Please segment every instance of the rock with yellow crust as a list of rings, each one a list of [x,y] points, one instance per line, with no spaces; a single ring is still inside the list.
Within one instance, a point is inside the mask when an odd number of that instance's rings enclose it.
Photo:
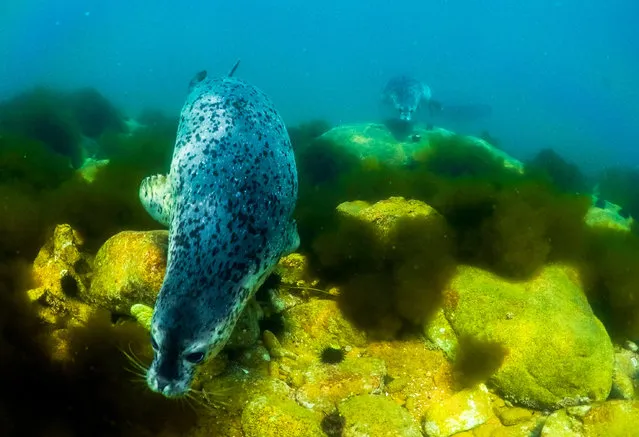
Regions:
[[[103,308],[115,313],[128,314],[132,305],[137,304],[153,306],[163,281],[166,267],[166,260],[168,240],[168,232],[163,230],[141,232],[125,231],[118,233],[105,242],[96,255],[94,263],[94,274],[90,289],[81,293],[82,299],[95,306]]]
[[[579,276],[575,269],[562,265],[548,265],[537,276],[525,282],[511,282],[476,267],[460,266],[444,294],[444,310],[447,318],[459,338],[469,339],[476,344],[499,348],[503,352],[489,380],[506,399],[523,406],[541,409],[556,409],[565,406],[601,401],[607,398],[611,390],[614,358],[612,343],[603,325],[595,316],[581,288]],[[482,361],[480,356],[469,357],[477,362]]]

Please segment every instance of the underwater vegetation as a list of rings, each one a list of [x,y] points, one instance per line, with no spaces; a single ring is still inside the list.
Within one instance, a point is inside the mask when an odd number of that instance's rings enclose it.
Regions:
[[[611,167],[602,172],[597,180],[600,196],[608,200],[621,206],[623,209],[619,214],[626,215],[630,215],[634,217],[639,217],[639,169],[626,167]]]
[[[16,96],[0,105],[0,132],[13,134],[39,141],[51,150],[70,159],[73,166],[77,168],[81,166],[87,152],[95,152],[84,149],[83,145],[91,144],[93,140],[98,140],[105,132],[121,133],[126,131],[126,125],[123,117],[115,107],[94,88],[85,88],[69,92],[62,92],[43,87],[39,87]]]
[[[398,312],[398,308],[416,307],[415,302],[436,301],[454,265],[460,263],[478,266],[513,280],[526,280],[550,262],[566,262],[579,266],[588,282],[585,286],[590,292],[596,310],[613,336],[636,339],[639,333],[636,326],[639,312],[639,254],[635,237],[621,231],[592,229],[583,220],[592,203],[585,178],[576,167],[551,150],[544,150],[519,173],[508,168],[499,156],[472,145],[470,139],[460,136],[433,135],[429,146],[415,152],[408,166],[391,165],[372,158],[358,159],[348,150],[326,138],[298,133],[294,142],[300,174],[300,193],[296,215],[302,242],[301,251],[310,257],[312,269],[329,284],[337,284],[344,289],[341,297],[344,312],[360,320],[363,327],[379,329],[388,319],[387,308],[392,308],[406,330],[412,325],[411,315]],[[445,239],[428,240],[428,224],[412,222],[398,223],[394,231],[402,236],[392,252],[371,245],[374,230],[361,222],[350,224],[333,211],[341,203],[354,200],[373,203],[393,196],[423,201],[441,214],[449,227]],[[623,311],[602,306],[607,301],[627,306]],[[401,255],[413,268],[402,267],[397,262],[397,253]],[[396,292],[406,280],[410,283],[405,292]],[[617,317],[612,324],[611,313]]]
[[[67,344],[73,361],[55,362],[50,358],[50,333],[37,319],[24,293],[30,286],[30,267],[39,249],[57,224],[66,222],[81,230],[88,248],[94,252],[113,234],[126,229],[157,229],[157,225],[140,206],[137,189],[143,176],[169,168],[177,121],[158,117],[156,124],[127,133],[122,116],[95,90],[85,89],[65,94],[37,88],[0,105],[0,320],[0,370],[5,377],[0,402],[0,429],[3,435],[45,436],[62,435],[94,435],[98,436],[135,435],[157,435],[162,431],[172,430],[177,434],[193,421],[195,413],[189,407],[176,409],[174,405],[148,393],[144,384],[125,369],[132,367],[121,350],[141,350],[148,344],[148,334],[133,321],[121,321],[115,324],[108,312],[97,312],[86,324],[69,330]],[[80,168],[85,152],[81,143],[84,137],[93,139],[110,157],[108,165],[96,165],[93,176],[89,178]]]
[[[257,424],[286,410],[291,424],[308,420],[320,434],[340,436],[362,416],[386,419],[379,411],[396,411],[399,424],[410,414],[422,418],[428,401],[406,400],[406,409],[398,401],[413,383],[426,397],[434,379],[448,380],[444,354],[424,348],[424,322],[434,320],[442,303],[455,308],[459,295],[443,292],[462,263],[497,274],[508,284],[523,284],[550,263],[563,263],[578,268],[590,304],[614,340],[639,340],[639,235],[584,223],[592,201],[582,174],[550,149],[542,152],[521,171],[509,167],[503,158],[477,146],[467,136],[431,134],[427,146],[419,134],[407,140],[417,146],[403,166],[370,156],[361,158],[324,135],[332,127],[321,119],[288,128],[298,164],[300,191],[296,213],[302,245],[287,261],[296,273],[274,273],[257,294],[258,301],[268,301],[270,289],[291,290],[281,304],[287,311],[266,313],[259,321],[258,333],[265,339],[249,354],[241,348],[224,356],[230,371],[242,376],[206,379],[200,386],[222,388],[232,380],[259,387],[262,398],[253,399],[243,414]],[[141,436],[210,435],[205,427],[197,431],[200,411],[150,393],[141,379],[140,370],[122,351],[150,361],[149,333],[129,316],[96,309],[83,324],[74,324],[73,314],[55,321],[66,328],[63,351],[23,293],[32,288],[30,270],[37,253],[58,224],[67,223],[83,237],[83,250],[94,255],[106,240],[124,230],[155,230],[159,227],[140,206],[137,189],[143,177],[168,170],[178,120],[149,109],[139,115],[135,129],[94,89],[62,94],[40,88],[3,104],[0,116],[0,371],[9,377],[0,394],[0,430],[2,435],[95,436]],[[473,387],[490,377],[508,354],[498,343],[461,337],[451,378],[460,390]],[[633,177],[618,173],[599,183],[602,195],[631,209]],[[261,377],[275,392],[288,383],[298,396],[320,406],[328,398],[346,402],[312,411],[289,399],[281,400],[255,381]],[[80,295],[76,279],[66,275],[60,282],[65,299]],[[88,283],[99,274],[95,266],[74,266]],[[81,160],[88,155],[86,137],[107,162]],[[60,298],[44,292],[35,300],[55,310]],[[481,393],[463,391],[450,398],[465,405]],[[249,376],[243,369],[250,363],[262,369]],[[386,390],[396,398],[369,394],[370,390]],[[356,388],[357,396],[345,398],[342,392]],[[273,363],[260,361],[268,349]],[[301,299],[302,293],[316,293],[313,299]],[[70,359],[55,360],[51,350]],[[139,255],[117,252],[123,259]],[[324,377],[336,383],[323,387]],[[437,407],[428,416],[432,423]]]
[[[569,193],[580,193],[584,194],[590,192],[593,184],[586,178],[575,164],[567,162],[556,152],[550,148],[546,148],[539,151],[535,157],[526,166],[528,174],[535,174],[539,177],[544,178],[556,188]]]

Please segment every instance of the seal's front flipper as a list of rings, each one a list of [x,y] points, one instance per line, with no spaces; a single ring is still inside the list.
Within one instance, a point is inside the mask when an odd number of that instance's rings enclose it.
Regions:
[[[299,248],[300,242],[300,238],[298,233],[296,224],[295,220],[291,220],[288,227],[286,238],[286,244],[285,249],[282,256],[286,256],[294,252]]]
[[[140,185],[139,196],[142,204],[148,213],[158,222],[168,227],[171,219],[171,211],[173,202],[173,198],[171,186],[169,178],[165,175],[156,175],[145,178]]]

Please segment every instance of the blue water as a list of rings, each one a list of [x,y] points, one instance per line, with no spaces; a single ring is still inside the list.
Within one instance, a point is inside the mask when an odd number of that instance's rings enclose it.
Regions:
[[[185,97],[187,83],[196,71],[206,69],[213,74],[225,74],[237,58],[243,59],[237,75],[254,83],[273,97],[289,125],[313,118],[325,118],[334,123],[379,120],[378,98],[385,81],[395,74],[409,73],[430,84],[435,98],[445,103],[479,103],[492,105],[494,113],[489,120],[470,124],[442,122],[443,126],[465,133],[491,132],[507,151],[523,160],[548,145],[591,172],[613,164],[639,165],[637,130],[639,123],[639,2],[631,0],[538,0],[529,2],[506,0],[431,0],[427,1],[325,0],[320,2],[236,0],[143,1],[3,0],[0,5],[0,99],[5,99],[38,83],[68,89],[90,84],[131,115],[144,108],[157,108],[176,115]]]

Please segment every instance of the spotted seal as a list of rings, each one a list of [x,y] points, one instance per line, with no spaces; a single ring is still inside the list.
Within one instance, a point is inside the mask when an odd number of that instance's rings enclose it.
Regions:
[[[188,392],[197,364],[218,353],[223,348],[248,301],[270,273],[281,256],[296,250],[300,242],[292,215],[296,203],[298,186],[296,165],[290,140],[282,119],[267,95],[252,85],[232,77],[237,64],[226,77],[211,79],[204,70],[190,81],[188,96],[182,110],[169,174],[146,177],[140,185],[140,199],[146,210],[159,222],[169,227],[169,241],[166,274],[156,302],[151,324],[151,337],[154,357],[145,377],[149,388],[168,397],[182,396]]]
[[[399,119],[403,121],[411,121],[414,114],[423,103],[427,103],[431,111],[435,110],[439,105],[439,103],[431,100],[431,88],[419,80],[404,75],[391,78],[384,87],[382,94],[382,103],[392,106],[399,114]]]

